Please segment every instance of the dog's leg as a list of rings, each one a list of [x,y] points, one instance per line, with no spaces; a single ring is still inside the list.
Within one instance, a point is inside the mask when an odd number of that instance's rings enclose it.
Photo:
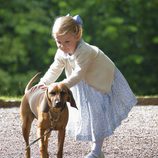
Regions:
[[[40,155],[40,158],[49,158],[48,149],[48,139],[50,135],[51,134],[47,134],[47,135],[41,138],[41,140],[39,140]],[[39,129],[38,127],[38,131],[37,131],[39,136],[37,137],[40,137],[44,135],[45,133],[46,131],[47,133],[47,130]]]
[[[32,113],[27,100],[25,96],[22,100],[20,107],[20,113],[22,124],[22,132],[25,142],[26,146],[30,145],[29,144],[29,135],[31,127],[32,122],[34,118],[34,115]],[[27,148],[26,151],[25,156],[26,154],[26,158],[30,158],[30,148]]]
[[[49,157],[48,152],[48,148],[47,150],[48,146],[48,140],[49,134],[43,137],[44,133],[45,135],[45,132],[47,132],[46,128],[47,129],[49,128],[48,123],[48,113],[40,113],[39,115],[38,122],[38,126],[37,133],[38,137],[42,137],[39,141],[40,155],[41,158],[47,158]]]
[[[31,117],[26,116],[28,117],[23,118],[22,130],[23,136],[27,147],[29,144],[29,135],[31,127],[32,122],[34,118],[30,116]],[[26,154],[25,152],[26,158],[30,158],[30,147],[26,149]]]
[[[49,158],[48,149],[48,141],[51,134],[50,132],[49,134],[47,134],[44,138],[44,142],[46,150],[46,152]],[[46,130],[46,132],[47,132],[47,131]]]
[[[58,145],[57,158],[62,158],[63,156],[63,149],[65,137],[65,129],[60,129],[58,133]]]
[[[48,158],[47,152],[45,151],[47,151],[44,141],[44,137],[41,136],[43,136],[45,131],[46,130],[44,130],[40,128],[39,129],[38,127],[37,132],[38,137],[42,137],[41,139],[39,141],[40,155],[40,158]]]

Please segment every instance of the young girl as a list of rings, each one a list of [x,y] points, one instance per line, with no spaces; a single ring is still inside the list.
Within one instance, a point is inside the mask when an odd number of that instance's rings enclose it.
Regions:
[[[56,19],[52,29],[52,35],[55,40],[56,44],[58,48],[55,57],[54,61],[46,73],[41,79],[39,83],[40,84],[48,85],[56,81],[62,72],[65,67],[66,78],[62,81],[67,87],[71,88],[79,110],[73,108],[69,108],[69,121],[67,127],[67,132],[77,140],[88,141],[92,141],[92,145],[91,152],[85,158],[102,158],[105,156],[101,150],[103,143],[104,138],[110,136],[114,131],[121,123],[122,120],[126,118],[128,114],[131,109],[136,103],[136,98],[132,92],[127,82],[121,73],[116,67],[114,63],[97,47],[89,44],[85,42],[82,38],[82,21],[79,15],[74,17],[70,16],[63,16]]]

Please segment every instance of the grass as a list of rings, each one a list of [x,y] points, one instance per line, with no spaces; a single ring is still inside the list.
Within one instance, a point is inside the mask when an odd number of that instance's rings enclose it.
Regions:
[[[21,101],[22,96],[0,96],[0,100],[9,101]],[[146,95],[144,96],[137,96],[139,99],[139,97],[148,98],[158,98],[158,95]]]
[[[11,107],[16,105],[14,104],[18,104],[18,106],[20,101],[21,103],[22,96],[0,96],[0,107]],[[140,99],[140,103],[143,98],[143,104],[141,103],[140,105],[158,105],[158,95],[147,95],[143,96],[137,96],[138,99]],[[147,101],[149,103],[144,103]],[[151,102],[152,100],[152,104]]]
[[[7,101],[21,101],[21,98],[23,97],[19,96],[0,96],[0,100]]]
[[[158,95],[146,95],[142,96],[136,96],[138,97],[151,98],[158,98]]]

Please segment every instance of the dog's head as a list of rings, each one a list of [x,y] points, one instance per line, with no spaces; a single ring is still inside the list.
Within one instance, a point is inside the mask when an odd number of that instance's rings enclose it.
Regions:
[[[46,96],[47,100],[48,108],[51,108],[64,109],[65,105],[66,107],[66,102],[69,102],[71,106],[77,108],[76,104],[71,91],[66,85],[59,83],[54,83],[52,84],[47,88],[45,96]]]

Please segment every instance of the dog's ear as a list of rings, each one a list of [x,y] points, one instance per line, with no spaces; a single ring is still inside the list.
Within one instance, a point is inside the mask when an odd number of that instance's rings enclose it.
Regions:
[[[71,106],[77,109],[78,109],[76,105],[76,103],[74,99],[73,95],[70,89],[68,89],[68,100],[67,100],[70,104]]]
[[[41,112],[46,112],[46,114],[49,110],[48,99],[48,88],[45,93],[44,97],[40,105],[40,108]]]

